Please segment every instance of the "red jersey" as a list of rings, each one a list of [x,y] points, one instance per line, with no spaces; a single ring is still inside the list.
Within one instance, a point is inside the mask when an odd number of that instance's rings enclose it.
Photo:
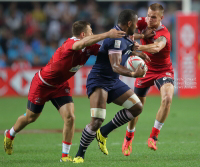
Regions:
[[[97,55],[100,45],[96,44],[83,48],[85,49],[79,50],[73,50],[72,47],[75,42],[79,40],[79,39],[73,37],[66,40],[61,47],[58,48],[52,57],[47,65],[41,69],[40,73],[39,71],[39,76],[43,83],[44,83],[50,86],[55,86],[59,85],[63,83],[72,77],[86,62],[90,56],[91,55]]]
[[[145,45],[154,43],[155,40],[161,36],[164,36],[166,39],[166,46],[161,50],[157,53],[153,54],[148,52],[143,52],[145,53],[150,57],[151,61],[152,62],[146,63],[149,69],[157,71],[159,67],[159,70],[163,70],[172,69],[172,64],[170,58],[171,45],[170,34],[168,30],[164,25],[160,25],[155,32],[157,34],[153,37],[148,39],[141,39],[142,46],[143,45]],[[146,19],[145,17],[140,17],[138,20],[137,27],[140,33],[141,33],[147,28],[147,24]]]

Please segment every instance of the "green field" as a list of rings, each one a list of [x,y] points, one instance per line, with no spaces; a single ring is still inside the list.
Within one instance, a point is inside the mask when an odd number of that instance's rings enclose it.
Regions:
[[[0,98],[0,138],[2,146],[0,148],[0,167],[54,167],[71,166],[104,167],[110,166],[115,167],[131,166],[144,167],[148,166],[157,167],[170,167],[174,166],[181,167],[195,167],[200,166],[200,98],[196,99],[178,99],[176,96],[173,100],[170,114],[162,129],[158,139],[158,151],[153,151],[148,148],[146,142],[149,136],[152,127],[154,123],[155,116],[160,103],[160,97],[148,97],[142,114],[136,128],[135,138],[133,144],[133,151],[130,157],[123,156],[121,152],[121,146],[125,133],[126,125],[123,126],[112,132],[108,137],[107,145],[109,153],[109,156],[104,155],[98,148],[96,140],[89,146],[85,158],[84,164],[60,163],[62,135],[61,133],[26,133],[28,134],[20,133],[16,136],[14,146],[14,153],[10,156],[5,154],[3,147],[3,137],[2,130],[9,128],[11,128],[19,115],[25,113],[27,100],[26,98]],[[50,102],[46,104],[42,113],[38,120],[34,123],[29,125],[25,129],[62,129],[63,122],[57,111]],[[86,98],[74,98],[75,105],[76,125],[76,129],[82,129],[89,123],[90,117],[89,100]],[[73,144],[69,153],[74,157],[78,149],[81,133],[80,131],[74,134]],[[107,106],[107,116],[104,123],[106,123],[112,119],[114,114],[121,108],[113,104]]]

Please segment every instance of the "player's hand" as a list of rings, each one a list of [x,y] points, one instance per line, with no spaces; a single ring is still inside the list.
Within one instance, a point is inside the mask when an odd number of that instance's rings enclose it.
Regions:
[[[134,73],[133,77],[136,78],[140,78],[145,76],[147,69],[145,68],[144,67],[142,64],[143,63],[139,64],[137,68]]]
[[[135,51],[138,50],[139,46],[140,46],[139,43],[135,41],[133,47],[134,52]]]
[[[134,52],[134,55],[139,57],[143,59],[144,61],[148,62],[152,61],[151,60],[147,54],[142,52]]]
[[[108,38],[120,38],[124,37],[126,33],[123,31],[119,31],[115,29],[110,29],[112,30],[108,31]]]
[[[144,38],[145,39],[147,39],[152,37],[155,36],[155,30],[157,29],[148,28],[143,32]]]

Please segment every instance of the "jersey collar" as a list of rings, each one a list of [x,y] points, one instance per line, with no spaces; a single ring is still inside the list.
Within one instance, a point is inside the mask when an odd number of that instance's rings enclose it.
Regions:
[[[133,43],[133,40],[128,37],[130,36],[125,35],[125,37],[123,37],[129,41],[129,42]],[[114,28],[117,30],[123,31],[117,24]]]
[[[81,40],[74,36],[69,39],[79,40]]]

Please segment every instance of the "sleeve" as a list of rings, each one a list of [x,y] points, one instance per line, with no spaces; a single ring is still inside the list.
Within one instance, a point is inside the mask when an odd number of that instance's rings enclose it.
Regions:
[[[113,53],[122,53],[123,47],[123,45],[122,38],[116,38],[114,39],[109,39],[108,48],[107,47],[108,51],[108,54]]]
[[[97,55],[100,47],[102,45],[96,44],[92,44],[94,45],[89,46],[90,51],[91,49],[90,55]]]
[[[137,24],[137,28],[139,31],[140,32],[147,27],[146,17],[139,17],[138,20]]]
[[[167,31],[163,29],[164,30],[162,30],[158,32],[156,32],[156,35],[154,37],[154,41],[160,37],[163,36],[165,37],[167,41],[170,41],[170,33]]]
[[[79,41],[80,40],[68,39],[67,42],[66,40],[64,44],[66,45],[65,50],[72,50],[72,47],[75,42]]]
[[[172,45],[171,47],[172,43],[171,45],[170,32],[168,30],[164,29],[162,31],[156,32],[156,36],[154,36],[154,41],[160,37],[162,36],[166,38],[166,48],[170,48],[168,49],[171,50]]]

